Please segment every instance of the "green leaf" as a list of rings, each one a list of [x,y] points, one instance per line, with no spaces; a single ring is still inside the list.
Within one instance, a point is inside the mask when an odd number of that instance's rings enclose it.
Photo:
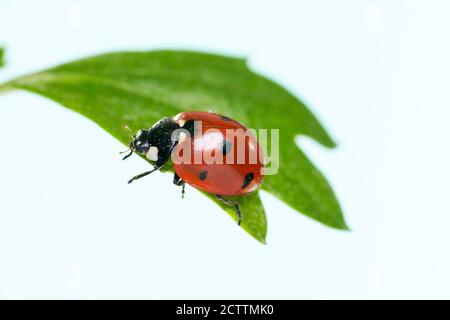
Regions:
[[[261,201],[258,192],[253,193],[245,196],[234,200],[239,201],[240,208],[243,213],[243,219],[241,223],[241,227],[248,233],[256,239],[262,243],[266,243],[265,239],[267,230],[267,222],[265,213],[264,208]],[[233,220],[237,223],[237,217],[236,212],[234,208],[217,201],[214,195],[203,193],[206,195],[220,206],[231,216]]]
[[[276,175],[266,176],[262,188],[271,193],[298,211],[326,225],[339,229],[347,229],[338,201],[325,178],[296,145],[294,140],[297,135],[307,135],[327,147],[335,147],[334,142],[314,116],[299,99],[274,82],[251,71],[246,64],[245,60],[203,53],[180,51],[153,51],[149,52],[124,52],[105,54],[80,60],[16,79],[4,84],[3,88],[18,88],[28,90],[47,97],[91,119],[123,143],[128,144],[130,135],[121,128],[124,123],[134,129],[147,128],[164,116],[171,116],[186,110],[208,110],[231,117],[253,129],[276,128],[280,130],[280,169]],[[242,225],[243,229],[260,241],[265,242],[266,224],[265,213],[259,197],[256,193],[240,199],[244,219]],[[235,219],[235,214],[232,208],[222,206]]]
[[[4,48],[1,48],[0,46],[0,68],[4,66],[5,62],[4,61],[4,52],[5,52]]]

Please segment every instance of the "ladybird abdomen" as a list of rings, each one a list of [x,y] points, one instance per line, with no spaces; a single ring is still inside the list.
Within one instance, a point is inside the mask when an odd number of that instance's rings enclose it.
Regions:
[[[262,173],[264,162],[262,151],[255,137],[249,134],[244,126],[233,120],[220,115],[204,112],[186,112],[175,116],[174,120],[183,123],[190,120],[202,121],[202,129],[201,133],[179,143],[173,155],[174,167],[175,172],[187,183],[206,192],[226,196],[237,196],[255,191],[261,183],[263,178]],[[231,136],[227,129],[240,129],[239,133]],[[191,147],[190,157],[186,157],[184,150]],[[250,156],[251,152],[256,153],[256,156]],[[246,133],[248,137],[241,137]]]

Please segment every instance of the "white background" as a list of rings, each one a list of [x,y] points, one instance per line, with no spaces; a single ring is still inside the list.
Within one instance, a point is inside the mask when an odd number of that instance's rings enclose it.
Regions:
[[[115,50],[178,48],[210,51],[248,57],[251,67],[280,82],[308,103],[339,143],[338,150],[326,150],[306,138],[298,141],[330,180],[341,202],[352,232],[340,232],[325,227],[297,213],[267,193],[261,193],[269,220],[268,245],[261,245],[237,227],[227,215],[190,187],[183,201],[168,175],[156,174],[131,185],[125,184],[128,178],[148,168],[147,164],[135,156],[123,163],[117,153],[124,147],[90,121],[43,98],[26,92],[15,92],[2,95],[0,101],[0,298],[450,298],[450,259],[448,246],[450,238],[449,170],[450,64],[450,1],[440,1],[140,1],[24,1],[0,0],[0,43],[8,49],[8,66],[0,71],[0,80],[93,54]]]

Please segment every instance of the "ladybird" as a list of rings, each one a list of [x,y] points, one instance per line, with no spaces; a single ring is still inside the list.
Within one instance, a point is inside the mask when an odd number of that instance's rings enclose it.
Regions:
[[[242,220],[241,210],[237,201],[225,198],[229,196],[241,196],[257,190],[263,181],[264,155],[256,137],[244,126],[238,122],[228,117],[210,112],[194,111],[196,112],[182,112],[173,117],[161,119],[149,129],[141,129],[134,134],[129,146],[128,153],[123,160],[131,156],[134,152],[144,156],[154,164],[154,169],[135,176],[127,182],[131,183],[160,169],[171,160],[174,172],[173,184],[182,187],[182,197],[184,197],[186,183],[205,192],[215,195],[217,199],[227,205],[235,207],[239,226]]]

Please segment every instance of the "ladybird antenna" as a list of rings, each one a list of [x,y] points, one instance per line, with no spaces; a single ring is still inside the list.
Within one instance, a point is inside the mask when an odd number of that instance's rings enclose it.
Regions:
[[[134,133],[133,132],[128,125],[124,124],[123,124],[122,128],[126,130],[132,135],[130,136],[134,136]]]
[[[127,150],[126,150],[122,152],[120,152],[120,154],[124,153],[128,151],[131,151],[126,155],[124,156],[122,160],[124,160],[131,156],[133,153],[133,151],[129,149]]]
[[[133,152],[130,147],[129,148],[123,151],[119,152],[119,154],[124,154],[122,153],[130,152],[125,156],[124,156],[122,160],[124,160],[131,156]],[[133,138],[134,138],[134,136],[133,132],[128,125],[124,124],[123,123],[122,128],[128,131]]]

